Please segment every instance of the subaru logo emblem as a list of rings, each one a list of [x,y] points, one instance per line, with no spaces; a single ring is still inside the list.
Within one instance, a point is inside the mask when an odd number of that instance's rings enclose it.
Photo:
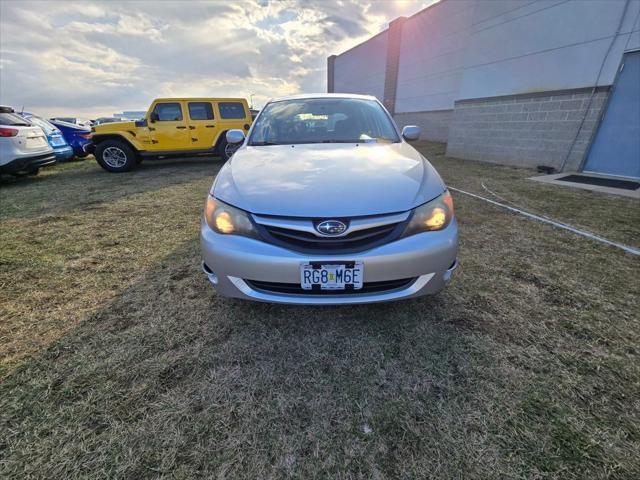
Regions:
[[[341,234],[345,232],[347,228],[346,224],[338,220],[325,220],[316,225],[316,230],[321,234],[329,236],[336,236]]]

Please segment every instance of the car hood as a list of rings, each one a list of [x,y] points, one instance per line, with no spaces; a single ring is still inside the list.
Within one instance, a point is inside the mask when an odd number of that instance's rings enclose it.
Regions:
[[[219,172],[210,192],[218,199],[252,213],[268,215],[310,217],[350,217],[406,211],[441,195],[445,188],[443,182],[431,164],[412,147],[403,142],[387,144],[370,143],[354,144],[314,144],[308,145],[246,146],[238,150]]]
[[[59,122],[51,121],[51,123],[61,130],[64,133],[72,133],[77,134],[86,133],[90,133],[92,129],[83,126],[72,124],[64,122]]]
[[[95,133],[101,133],[118,132],[123,130],[134,129],[136,128],[135,121],[124,121],[122,122],[113,122],[100,124],[93,127]]]

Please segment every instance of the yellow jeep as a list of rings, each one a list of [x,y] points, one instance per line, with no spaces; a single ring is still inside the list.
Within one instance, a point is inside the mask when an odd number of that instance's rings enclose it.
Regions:
[[[90,149],[94,152],[97,162],[106,170],[112,172],[122,172],[130,170],[144,159],[176,156],[219,155],[226,161],[238,146],[226,142],[226,132],[231,129],[249,130],[252,120],[250,109],[245,99],[239,98],[161,98],[153,101],[144,119],[137,121],[109,123],[98,125],[92,128],[92,144]]]

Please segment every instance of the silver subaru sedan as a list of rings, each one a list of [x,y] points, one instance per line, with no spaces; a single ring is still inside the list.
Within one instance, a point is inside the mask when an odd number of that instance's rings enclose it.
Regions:
[[[270,101],[258,115],[246,139],[241,129],[227,132],[227,142],[242,145],[219,172],[207,197],[201,229],[201,242],[204,272],[221,295],[251,300],[295,304],[347,304],[389,301],[437,293],[446,285],[457,265],[458,234],[451,195],[433,166],[406,141],[419,138],[419,127],[407,126],[400,132],[388,112],[375,97],[339,94],[296,95]]]

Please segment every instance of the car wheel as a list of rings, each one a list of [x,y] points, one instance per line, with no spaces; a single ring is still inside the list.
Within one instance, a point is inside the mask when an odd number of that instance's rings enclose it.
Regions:
[[[223,138],[220,144],[220,149],[219,147],[220,154],[223,160],[226,161],[232,157],[235,152],[241,146],[238,144],[231,144],[226,141],[226,138]]]
[[[110,172],[125,172],[131,170],[136,164],[136,155],[132,148],[127,144],[121,141],[113,140],[106,140],[96,146],[95,156],[97,161],[101,167]]]

